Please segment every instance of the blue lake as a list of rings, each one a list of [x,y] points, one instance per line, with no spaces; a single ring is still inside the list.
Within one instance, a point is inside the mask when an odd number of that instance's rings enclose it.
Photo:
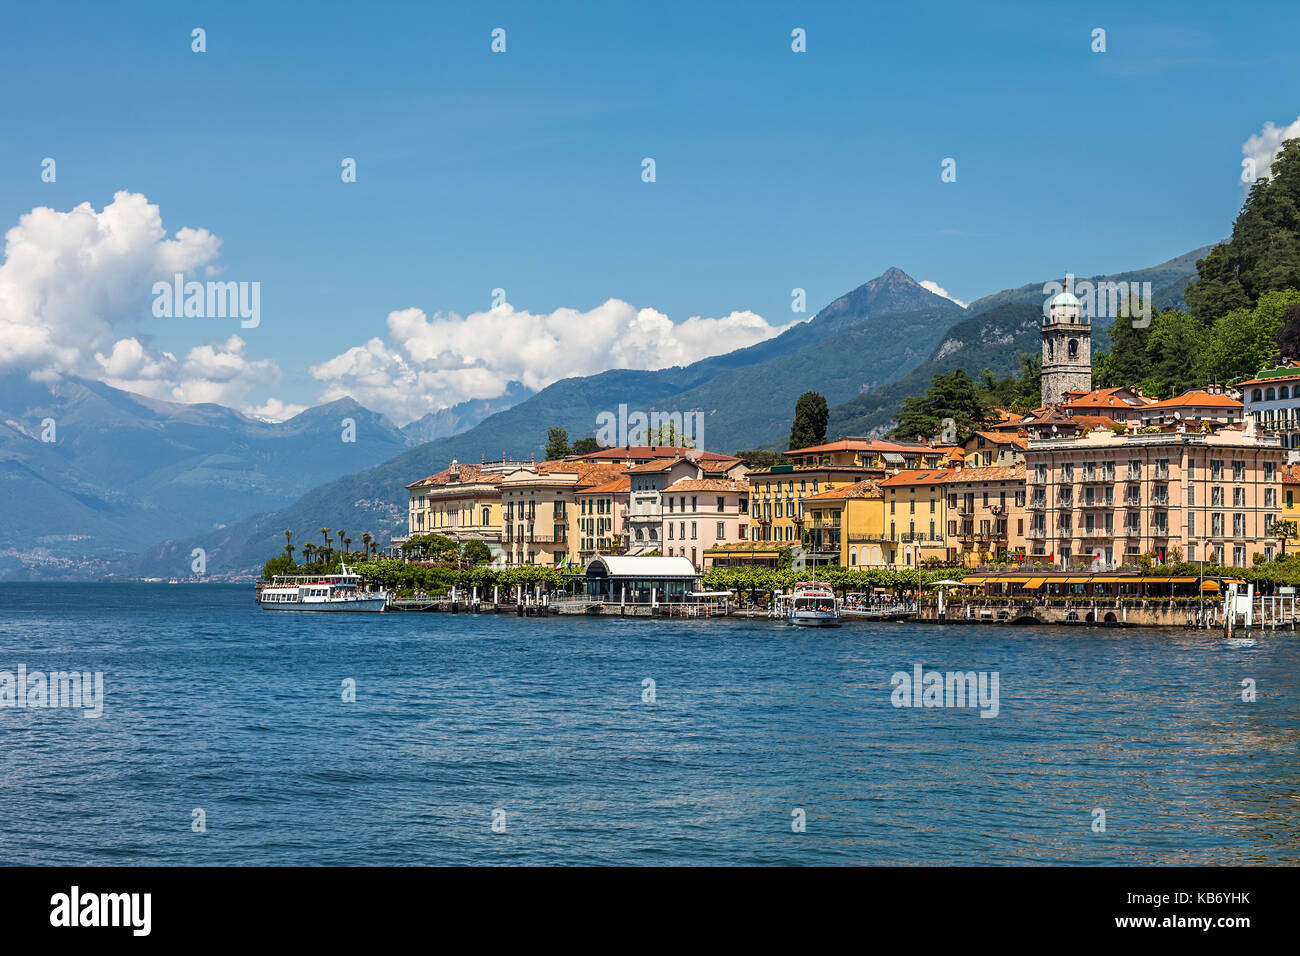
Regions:
[[[74,709],[0,708],[0,853],[7,864],[1219,864],[1300,862],[1300,635],[1282,633],[1229,642],[1216,632],[852,623],[835,630],[798,630],[763,621],[655,621],[426,614],[324,615],[261,612],[248,586],[11,584],[0,586],[0,672],[102,671],[103,715],[95,720]],[[975,708],[895,708],[891,676],[921,663],[926,670],[998,672],[998,715],[988,720]],[[1242,680],[1254,680],[1258,699],[1242,701]],[[201,810],[207,832],[193,832],[194,810]],[[355,681],[356,702],[342,700],[348,680]]]

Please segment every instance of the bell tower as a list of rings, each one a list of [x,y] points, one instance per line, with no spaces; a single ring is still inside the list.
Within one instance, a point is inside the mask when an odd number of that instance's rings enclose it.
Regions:
[[[1048,302],[1048,313],[1041,328],[1042,346],[1042,370],[1041,399],[1044,406],[1055,405],[1062,401],[1066,391],[1091,392],[1091,323],[1081,317],[1080,302],[1070,290],[1072,276],[1067,275],[1061,291]]]

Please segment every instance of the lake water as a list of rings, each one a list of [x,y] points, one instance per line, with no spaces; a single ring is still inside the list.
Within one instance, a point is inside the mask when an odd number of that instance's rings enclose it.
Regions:
[[[427,614],[327,615],[261,612],[248,586],[15,584],[0,586],[0,672],[103,671],[103,715],[95,720],[74,709],[0,708],[0,852],[8,864],[1023,864],[1300,863],[1300,636],[1284,633],[1228,642],[1215,632],[852,623],[836,630],[801,630],[761,621],[656,621]],[[998,714],[984,719],[977,708],[895,708],[891,675],[920,663],[926,670],[998,672]],[[1255,681],[1258,699],[1242,702],[1244,679]],[[355,681],[356,702],[342,700],[347,680]],[[207,832],[193,832],[199,809]]]

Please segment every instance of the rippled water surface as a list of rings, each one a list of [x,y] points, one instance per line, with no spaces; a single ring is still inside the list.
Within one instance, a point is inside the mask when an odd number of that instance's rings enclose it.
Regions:
[[[0,849],[6,863],[317,864],[559,863],[586,864],[1300,863],[1299,636],[1285,633],[1229,642],[1214,632],[876,624],[807,631],[756,621],[675,622],[423,614],[325,615],[259,612],[246,586],[0,585],[0,671],[102,670],[105,714],[89,720],[73,710],[0,708]],[[973,709],[904,709],[891,705],[891,676],[920,662],[926,669],[999,672],[999,714],[990,720]],[[341,700],[344,679],[356,681],[356,703]],[[192,832],[194,809],[205,811],[207,833]],[[1240,699],[1245,678],[1259,689],[1255,703]],[[1106,833],[1093,832],[1094,808],[1105,810]],[[795,808],[804,811],[807,832],[792,832]],[[491,829],[496,809],[505,810],[505,833]],[[654,680],[655,702],[643,702],[645,678]]]

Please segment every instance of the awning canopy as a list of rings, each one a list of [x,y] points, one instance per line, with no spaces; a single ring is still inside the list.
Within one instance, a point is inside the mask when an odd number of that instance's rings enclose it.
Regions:
[[[1041,577],[1037,577],[1029,580],[1025,585],[1025,589],[1030,590],[1035,590],[1042,587],[1046,579]]]

